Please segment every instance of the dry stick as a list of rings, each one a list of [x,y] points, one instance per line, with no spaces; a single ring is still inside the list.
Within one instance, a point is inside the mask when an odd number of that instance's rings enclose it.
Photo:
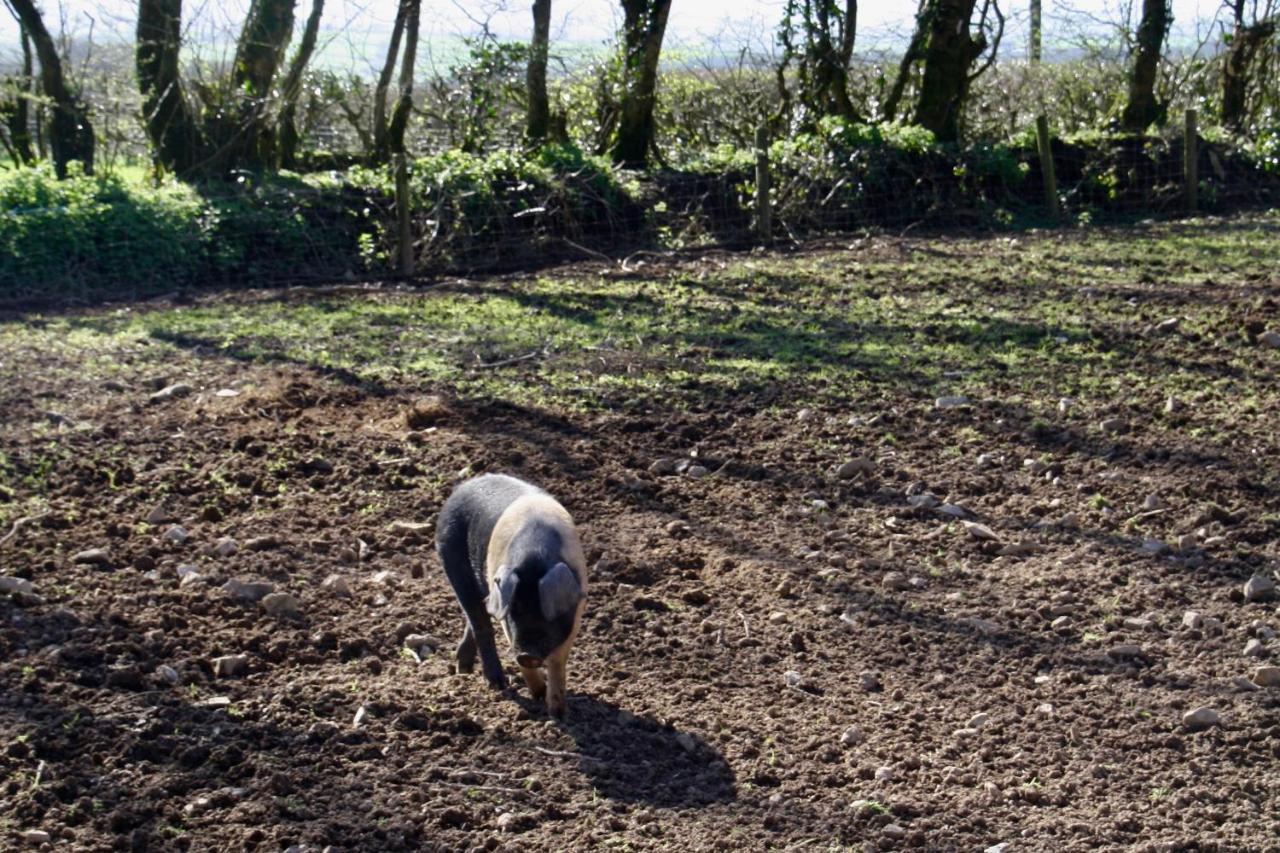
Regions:
[[[487,363],[483,362],[478,363],[476,367],[480,369],[495,368],[535,358],[541,355],[545,355],[547,351],[543,349],[524,354],[522,355]]]
[[[36,515],[28,516],[17,519],[13,524],[10,532],[3,537],[0,537],[0,546],[16,535],[21,526],[28,523],[39,520],[51,514],[50,510]]]
[[[534,746],[535,750],[544,754],[555,756],[574,758],[586,761],[592,761],[600,763],[609,763],[601,759],[596,758],[583,754],[570,751],[555,750],[538,746]]]
[[[581,245],[567,238],[561,238],[565,243],[571,247],[607,263],[613,264],[613,259],[604,254]]]
[[[744,629],[744,639],[750,639],[750,631],[748,621],[746,615],[740,609],[736,614],[741,618]]]

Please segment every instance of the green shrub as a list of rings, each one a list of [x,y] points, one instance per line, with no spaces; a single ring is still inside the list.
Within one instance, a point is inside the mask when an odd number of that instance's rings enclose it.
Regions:
[[[170,180],[154,188],[133,187],[112,176],[89,177],[75,171],[66,181],[57,181],[50,167],[0,171],[0,299],[83,298],[93,292],[137,296],[173,289],[175,283],[195,278],[201,271],[209,221],[204,202],[192,188]]]

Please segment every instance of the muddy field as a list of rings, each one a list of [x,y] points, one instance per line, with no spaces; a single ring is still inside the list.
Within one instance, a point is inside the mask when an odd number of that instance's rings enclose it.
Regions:
[[[634,273],[599,267],[540,276],[324,296],[404,310],[465,294],[547,296],[550,278],[586,292],[638,277],[703,289],[678,305],[687,314],[712,297],[749,307],[826,296],[838,282],[847,316],[774,331],[818,336],[809,351],[769,379],[713,384],[704,368],[741,352],[747,338],[642,340],[590,351],[594,368],[498,346],[456,358],[457,382],[307,360],[265,332],[253,341],[158,331],[161,319],[252,309],[274,319],[317,297],[310,291],[219,294],[8,318],[0,335],[0,576],[0,847],[99,850],[679,850],[702,849],[1280,850],[1280,685],[1277,601],[1267,588],[1280,558],[1280,362],[1275,217],[1061,237],[869,240],[792,255],[687,259]],[[432,550],[435,511],[463,475],[503,470],[545,485],[578,519],[593,573],[586,621],[570,663],[569,719],[553,722],[520,688],[502,696],[451,668],[462,619]],[[864,346],[873,325],[855,319],[869,299],[926,341],[1001,314],[1031,329],[986,328],[954,362],[913,366],[912,354],[818,365],[809,355]],[[644,393],[602,392],[608,377],[646,369],[662,380]],[[1078,360],[1036,360],[1056,345],[1081,347]],[[1001,355],[1028,334],[1033,345],[1020,362]]]

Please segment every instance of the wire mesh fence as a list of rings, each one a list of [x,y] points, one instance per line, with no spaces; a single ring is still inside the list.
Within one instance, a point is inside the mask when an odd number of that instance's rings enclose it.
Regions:
[[[974,144],[958,149],[891,138],[865,127],[840,134],[774,141],[767,149],[768,194],[758,191],[755,151],[746,150],[703,168],[640,173],[617,170],[570,147],[471,155],[455,152],[409,161],[407,192],[398,195],[390,168],[242,177],[225,184],[176,184],[140,193],[123,181],[37,181],[0,208],[0,297],[10,304],[154,295],[200,285],[249,286],[392,277],[409,265],[418,276],[478,273],[578,260],[617,260],[638,251],[667,251],[791,243],[818,236],[871,230],[1009,228],[1181,214],[1189,210],[1185,136],[1098,136],[1096,140],[1051,143],[1060,215],[1049,209],[1037,147]],[[1193,136],[1197,210],[1210,213],[1280,202],[1280,181],[1229,146]],[[772,223],[767,236],[759,228],[766,198]]]

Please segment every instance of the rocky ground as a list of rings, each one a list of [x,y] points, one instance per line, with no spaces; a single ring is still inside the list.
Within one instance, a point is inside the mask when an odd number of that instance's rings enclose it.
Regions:
[[[513,390],[482,394],[446,381],[388,380],[272,352],[274,337],[250,356],[223,341],[121,333],[122,320],[253,303],[282,313],[307,294],[223,295],[10,318],[0,335],[0,836],[10,849],[480,850],[661,849],[1280,850],[1280,624],[1274,583],[1280,527],[1276,314],[1280,283],[1266,258],[1205,249],[1191,274],[1147,279],[1149,259],[1078,272],[1056,290],[977,289],[942,312],[967,324],[1053,296],[1079,315],[1092,360],[1052,375],[1011,362],[972,386],[942,372],[922,379],[858,364],[858,383],[792,371],[756,386],[687,389],[679,380],[640,401],[529,400],[529,388],[561,387],[553,366],[518,354],[459,369]],[[545,485],[578,518],[592,569],[588,615],[570,664],[570,718],[554,722],[519,689],[502,696],[450,668],[461,619],[431,546],[434,512],[462,476],[504,470]],[[807,267],[871,289],[870,275],[896,276],[903,299],[963,292],[893,259],[931,252],[1015,265],[1048,236],[1023,242],[883,240],[865,248],[884,273],[851,265],[848,247],[811,250]],[[577,388],[655,360],[683,373],[720,356],[711,348],[615,352],[594,374],[573,368]],[[732,258],[718,260],[745,300],[789,297]],[[476,286],[468,283],[380,296],[397,310]],[[1236,223],[1186,225],[1179,235],[1211,249]],[[1121,231],[1095,236],[1124,256],[1148,237]],[[482,283],[492,293],[541,290],[532,278]],[[817,331],[852,347],[866,330],[829,324]],[[1000,358],[1002,341],[982,339],[972,369]],[[645,275],[698,279],[694,261]],[[794,272],[797,255],[757,261]],[[1137,377],[1114,385],[1083,382],[1090,375]]]

